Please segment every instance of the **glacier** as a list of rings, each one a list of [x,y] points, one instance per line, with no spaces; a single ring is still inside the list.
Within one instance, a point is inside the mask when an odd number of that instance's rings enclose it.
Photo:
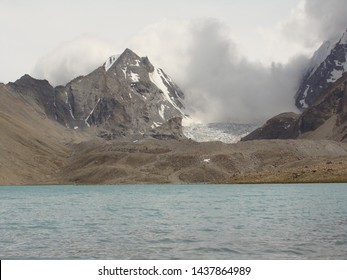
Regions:
[[[197,124],[191,123],[183,126],[183,132],[186,137],[191,139],[197,142],[201,142],[220,141],[226,143],[235,143],[240,142],[241,138],[245,136],[260,126],[260,124],[249,124],[227,123],[217,123]]]

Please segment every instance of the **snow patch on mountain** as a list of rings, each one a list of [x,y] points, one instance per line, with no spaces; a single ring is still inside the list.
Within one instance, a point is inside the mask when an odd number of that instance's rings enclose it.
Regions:
[[[134,59],[134,62],[129,64],[129,66],[134,66],[139,67],[140,65],[140,60],[136,59],[135,61]]]
[[[309,77],[310,77],[314,74],[317,69],[325,60],[328,57],[335,46],[337,42],[335,41],[325,41],[322,45],[314,54],[307,68],[310,73]]]
[[[307,85],[306,89],[303,94],[303,99],[299,101],[302,107],[303,108],[307,108],[308,106],[305,100],[306,100],[307,94],[309,89],[310,89],[309,85]]]
[[[336,46],[337,44],[344,45],[342,44],[347,44],[347,29],[342,35],[342,37],[336,37],[330,40],[325,41],[322,45],[314,54],[307,68],[310,72],[310,76],[312,76],[317,69],[327,58],[332,52]],[[335,60],[335,62],[340,62],[337,60]]]
[[[159,111],[159,116],[160,114],[161,118],[165,120],[165,115],[164,114],[166,106],[163,104],[161,104]]]
[[[135,83],[140,81],[140,77],[139,74],[135,73],[131,71],[130,70],[130,74],[129,74],[131,81]]]
[[[127,68],[125,67],[121,67],[121,69],[124,75],[125,80],[127,76]]]
[[[182,111],[174,101],[172,97],[170,97],[170,93],[166,85],[166,84],[168,85],[170,84],[171,80],[170,78],[167,79],[164,74],[162,70],[159,68],[154,68],[154,71],[151,73],[149,75],[151,82],[155,84],[162,92],[165,100],[172,104],[178,111],[180,111],[183,115],[183,112]],[[163,83],[166,82],[166,83],[167,84]]]
[[[150,127],[153,128],[153,129],[161,126],[163,124],[159,122],[153,122],[152,126]]]
[[[327,80],[328,83],[332,83],[336,81],[340,78],[341,78],[343,74],[346,71],[344,70],[338,70],[334,69],[331,73],[331,77]]]
[[[87,126],[90,127],[90,124],[88,122],[89,119],[98,105],[101,100],[101,98],[98,98],[98,99],[95,105],[89,114],[85,119],[84,121]]]
[[[107,72],[112,66],[116,61],[118,59],[119,55],[114,55],[110,57],[109,57],[106,61],[104,65],[105,71]]]

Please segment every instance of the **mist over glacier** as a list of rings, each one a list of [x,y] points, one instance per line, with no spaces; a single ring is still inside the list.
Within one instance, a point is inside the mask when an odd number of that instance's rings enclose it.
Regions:
[[[262,61],[261,56],[264,52],[255,38],[248,47],[255,50],[259,49],[259,60],[249,59],[242,48],[234,38],[232,30],[228,30],[228,26],[215,19],[206,19],[192,20],[188,22],[176,22],[164,21],[146,28],[140,36],[135,40],[134,49],[138,49],[157,59],[177,81],[186,94],[187,107],[191,109],[192,115],[204,122],[230,121],[247,123],[259,123],[279,113],[289,111],[297,111],[294,102],[294,97],[303,74],[313,53],[324,41],[340,36],[347,27],[347,2],[343,0],[326,1],[322,0],[302,0],[290,14],[270,30],[270,51],[277,52],[280,47],[294,48],[301,45],[307,52],[300,52],[290,57],[286,62],[265,64],[256,61]]]

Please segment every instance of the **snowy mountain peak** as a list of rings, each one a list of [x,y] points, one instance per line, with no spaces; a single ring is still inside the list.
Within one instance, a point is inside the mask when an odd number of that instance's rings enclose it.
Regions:
[[[299,109],[303,109],[313,104],[325,89],[329,88],[329,85],[335,82],[347,72],[347,29],[340,37],[324,42],[320,48],[316,51],[311,59],[295,97],[296,101],[296,105]]]
[[[140,66],[141,58],[131,50],[127,48],[121,55],[113,55],[108,58],[104,64],[105,70],[106,72],[112,68],[115,64],[117,61],[117,64],[121,64],[123,67],[132,66]]]
[[[167,121],[171,118],[179,116],[185,119],[184,106],[184,94],[169,76],[160,68],[153,66],[147,57],[140,57],[130,49],[126,49],[120,56],[111,56],[105,64],[106,75],[110,78],[122,82],[127,89],[130,90],[128,95],[132,97],[139,97],[147,102],[151,102],[148,100],[156,100],[157,115],[161,117],[152,122],[154,127],[158,127],[160,123]]]
[[[131,50],[127,48],[119,57],[117,61],[117,63],[122,65],[123,66],[140,66],[141,61],[142,59],[135,53]]]
[[[154,67],[147,57],[140,57],[130,49],[126,49],[121,55],[114,55],[109,57],[102,67],[97,69],[88,75],[72,81],[58,96],[64,101],[64,110],[70,113],[67,117],[66,126],[83,128],[95,126],[102,130],[102,136],[112,138],[122,136],[145,137],[142,135],[153,135],[153,137],[181,137],[179,120],[185,117],[183,104],[184,94],[173,81],[162,69]]]
[[[146,138],[167,139],[179,139],[183,137],[182,128],[182,120],[185,116],[183,112],[183,102],[184,96],[180,89],[176,86],[172,79],[167,76],[162,69],[156,68],[152,65],[147,57],[140,57],[127,48],[120,56],[110,56],[104,64],[87,75],[76,78],[71,81],[65,86],[52,87],[48,82],[34,79],[27,75],[15,82],[8,85],[15,91],[33,97],[36,101],[45,111],[48,117],[68,128],[76,130],[93,130],[99,136],[106,139],[115,139],[124,138],[136,141]]]

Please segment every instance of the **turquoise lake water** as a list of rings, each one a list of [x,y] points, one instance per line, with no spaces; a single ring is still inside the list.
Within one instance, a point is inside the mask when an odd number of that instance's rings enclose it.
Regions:
[[[347,259],[347,184],[301,184],[293,185],[187,185],[57,186],[0,187],[0,259]]]

